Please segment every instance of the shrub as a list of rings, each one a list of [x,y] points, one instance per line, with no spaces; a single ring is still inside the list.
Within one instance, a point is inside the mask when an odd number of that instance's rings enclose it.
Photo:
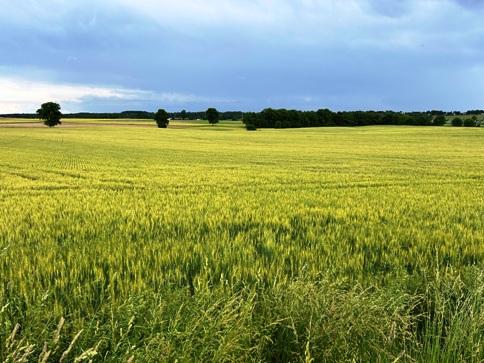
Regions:
[[[257,129],[255,125],[251,124],[247,124],[246,126],[246,130],[251,131],[256,131]]]

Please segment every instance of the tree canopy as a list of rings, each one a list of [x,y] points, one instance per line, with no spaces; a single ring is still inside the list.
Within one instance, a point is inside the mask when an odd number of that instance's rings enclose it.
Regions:
[[[214,125],[219,122],[220,112],[214,108],[208,108],[205,114],[206,118],[211,125]]]
[[[169,123],[169,116],[167,112],[163,109],[159,109],[156,113],[154,118],[157,124],[158,128],[167,128],[167,127]]]
[[[48,102],[43,104],[42,104],[40,108],[36,111],[40,119],[43,120],[46,126],[53,127],[61,124],[61,120],[62,114],[60,111],[61,108],[59,104],[54,102]]]
[[[472,116],[472,118],[467,118],[463,120],[463,126],[466,127],[475,127],[476,125],[477,118],[476,116]]]
[[[463,119],[459,117],[454,117],[456,118],[453,118],[451,122],[452,124],[452,126],[456,126],[458,127],[463,125]]]
[[[444,115],[438,115],[433,119],[432,124],[435,126],[442,126],[446,123],[446,119]]]

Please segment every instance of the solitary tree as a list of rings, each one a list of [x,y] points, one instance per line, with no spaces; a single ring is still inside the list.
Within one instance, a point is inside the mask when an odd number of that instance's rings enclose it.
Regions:
[[[208,108],[205,114],[208,121],[212,126],[218,123],[219,121],[219,117],[220,113],[214,108]]]
[[[186,110],[182,110],[180,113],[181,119],[184,120],[185,120],[187,116],[187,112]]]
[[[163,109],[159,109],[156,113],[154,118],[157,124],[158,128],[167,128],[167,127],[169,123],[169,116],[167,112]]]
[[[60,109],[61,108],[59,104],[54,102],[48,102],[41,105],[41,108],[36,111],[40,119],[43,120],[46,126],[53,127],[62,124],[60,120],[62,116]]]

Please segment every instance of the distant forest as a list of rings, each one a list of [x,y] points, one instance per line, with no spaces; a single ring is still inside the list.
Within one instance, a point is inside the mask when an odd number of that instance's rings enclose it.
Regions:
[[[266,108],[260,112],[252,112],[230,111],[220,112],[219,120],[243,121],[248,129],[271,128],[287,128],[337,126],[397,125],[412,125],[416,126],[443,125],[446,121],[445,116],[483,115],[484,110],[470,110],[465,112],[455,111],[448,112],[439,110],[435,110],[423,112],[368,111],[342,111],[334,112],[328,109],[322,109],[315,111],[304,111]],[[117,113],[92,113],[86,112],[62,114],[63,119],[75,118],[106,119],[154,119],[156,113],[144,111],[125,111]],[[171,119],[206,119],[205,111],[195,112],[184,111],[167,113]],[[39,119],[36,113],[34,114],[5,114],[0,116],[1,117]]]
[[[311,127],[336,126],[357,126],[380,125],[412,125],[416,126],[443,125],[446,121],[445,116],[479,115],[484,114],[484,110],[471,110],[464,113],[459,111],[447,112],[434,110],[425,112],[409,112],[379,111],[355,111],[333,112],[328,109],[321,109],[317,111],[303,111],[267,108],[262,111],[257,113],[251,112],[244,113],[243,120],[248,129],[269,128],[288,128]]]

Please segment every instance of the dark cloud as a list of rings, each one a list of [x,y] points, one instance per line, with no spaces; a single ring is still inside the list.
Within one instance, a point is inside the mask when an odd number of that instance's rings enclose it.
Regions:
[[[0,75],[50,84],[64,84],[130,90],[121,98],[84,94],[71,101],[71,108],[100,111],[105,107],[107,111],[131,108],[152,109],[163,106],[167,109],[202,109],[212,104],[221,109],[259,110],[265,107],[277,107],[311,109],[326,107],[337,109],[387,109],[408,110],[440,107],[444,109],[481,108],[478,97],[484,81],[484,58],[482,16],[482,3],[477,1],[451,0],[439,1],[401,0],[373,0],[349,1],[346,8],[337,0],[321,2],[281,0],[277,5],[278,11],[270,12],[276,5],[271,2],[254,0],[244,9],[234,0],[214,0],[211,6],[192,1],[169,2],[149,0],[115,0],[58,3],[52,0],[31,0],[32,7],[7,5],[0,15],[0,63]],[[0,90],[0,98],[7,99],[8,89]],[[55,5],[60,7],[57,12],[47,11]],[[210,16],[210,20],[199,20],[202,15]]]

